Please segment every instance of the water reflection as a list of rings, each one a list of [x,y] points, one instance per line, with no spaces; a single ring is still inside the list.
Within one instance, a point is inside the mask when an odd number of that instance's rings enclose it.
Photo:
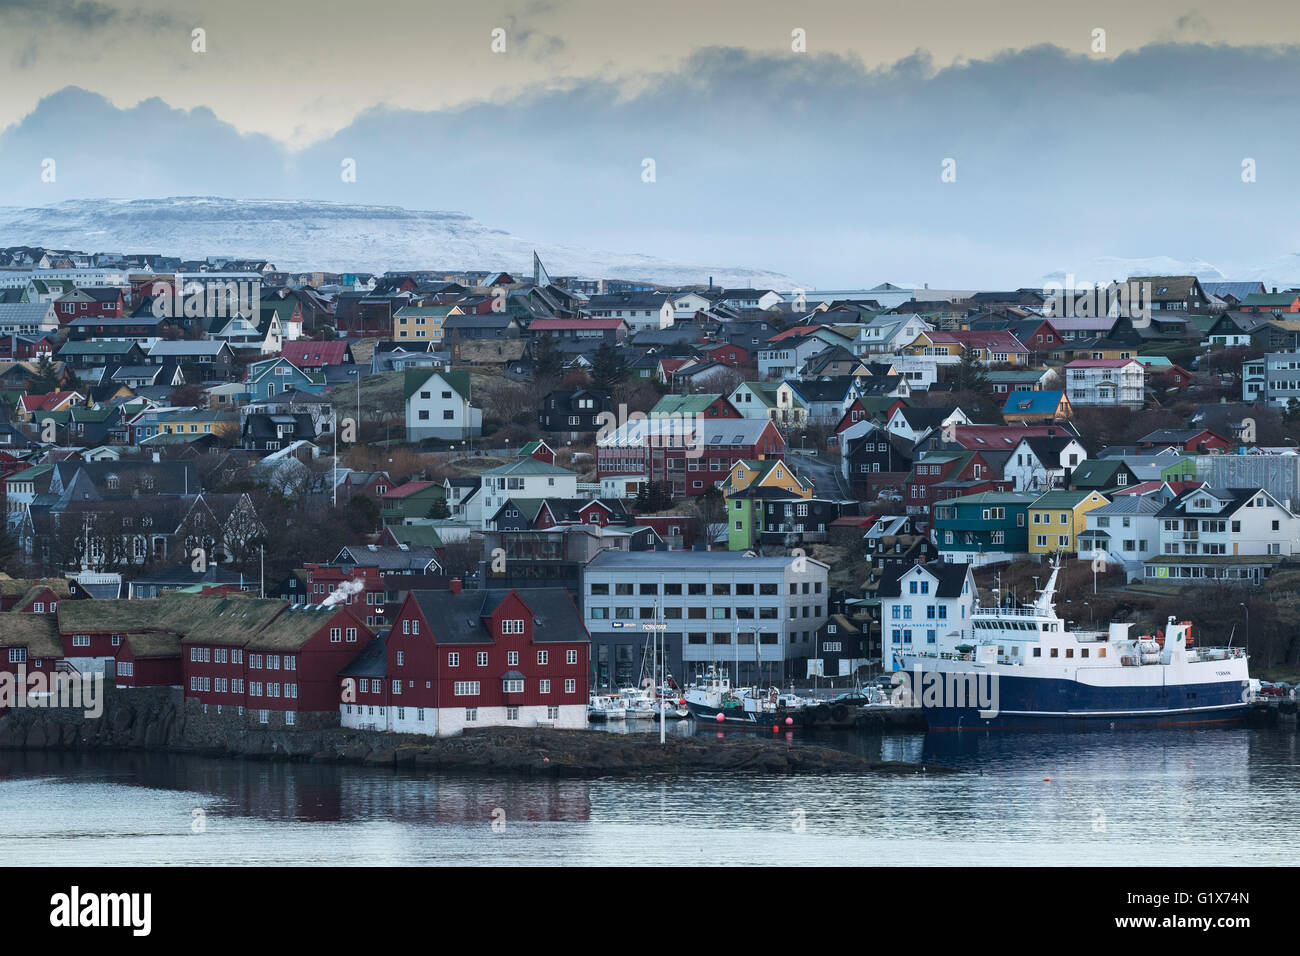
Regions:
[[[1299,762],[1294,731],[1173,727],[1163,730],[1068,733],[859,734],[844,732],[779,734],[791,746],[814,744],[843,748],[873,759],[924,761],[956,768],[960,774],[756,777],[717,773],[564,780],[459,775],[308,763],[276,763],[150,754],[0,753],[0,852],[9,863],[362,863],[366,864],[493,863],[818,863],[989,863],[1198,864],[1293,863],[1300,858],[1300,833],[1290,826]],[[669,733],[719,734],[718,728],[670,723]],[[207,815],[204,833],[192,830],[195,809]],[[729,729],[726,733],[771,737],[770,732]]]

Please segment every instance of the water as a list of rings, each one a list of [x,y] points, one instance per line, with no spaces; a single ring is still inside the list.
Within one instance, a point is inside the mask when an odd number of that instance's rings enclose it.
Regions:
[[[1291,826],[1300,771],[1295,734],[1277,729],[1206,729],[1060,734],[826,735],[817,740],[873,757],[940,763],[963,771],[955,775],[770,778],[715,774],[637,779],[546,780],[426,774],[355,767],[221,760],[153,754],[0,753],[0,856],[8,865],[219,864],[812,864],[1057,864],[1147,865],[1290,864],[1300,861],[1300,830]]]

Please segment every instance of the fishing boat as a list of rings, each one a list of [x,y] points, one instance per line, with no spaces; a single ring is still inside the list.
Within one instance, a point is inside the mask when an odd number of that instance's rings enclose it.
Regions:
[[[701,679],[686,688],[684,699],[691,716],[699,721],[723,724],[746,724],[754,726],[772,726],[781,728],[809,726],[811,713],[810,702],[790,693],[783,693],[775,687],[733,687],[725,670],[710,664]]]
[[[1170,617],[1164,629],[1152,635],[1132,635],[1130,623],[1110,623],[1106,630],[1070,630],[1056,612],[1053,601],[1059,569],[1059,562],[1034,603],[974,608],[971,619],[974,642],[946,653],[918,652],[899,654],[903,679],[896,692],[905,703],[921,707],[932,729],[1003,728],[1009,729],[1115,727],[1125,725],[1214,724],[1244,721],[1249,710],[1250,682],[1246,652],[1240,647],[1194,647],[1191,622]]]

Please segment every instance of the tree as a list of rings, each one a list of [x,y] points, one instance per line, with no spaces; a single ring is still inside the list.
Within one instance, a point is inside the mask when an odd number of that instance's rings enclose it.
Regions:
[[[602,343],[592,360],[590,375],[594,387],[612,392],[625,378],[628,370],[626,362],[622,355],[607,343]]]
[[[959,362],[953,369],[950,379],[955,391],[967,391],[981,393],[986,392],[988,388],[988,379],[986,370],[975,355],[973,349],[963,349]]]
[[[445,519],[451,516],[446,500],[440,497],[434,500],[431,504],[426,517],[430,519]]]
[[[0,522],[0,571],[13,575],[19,570],[18,566],[21,556],[19,544],[17,537],[9,527],[7,522]]]
[[[669,484],[665,482],[651,481],[642,485],[634,499],[634,509],[636,513],[643,514],[660,512],[672,507],[674,499]]]
[[[58,371],[53,361],[48,354],[43,354],[37,363],[33,377],[28,382],[28,392],[35,395],[44,395],[56,391],[59,386],[59,380]]]
[[[553,383],[560,380],[564,373],[564,356],[550,334],[542,334],[533,342],[533,379],[539,390],[550,391]]]

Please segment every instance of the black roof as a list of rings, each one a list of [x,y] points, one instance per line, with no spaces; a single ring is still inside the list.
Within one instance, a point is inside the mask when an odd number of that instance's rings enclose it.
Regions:
[[[569,594],[564,588],[532,588],[513,591],[506,589],[468,590],[458,594],[450,591],[411,591],[438,644],[466,644],[491,645],[495,643],[493,636],[483,624],[482,618],[490,615],[511,593],[516,593],[534,614],[533,642],[537,643],[554,642],[580,642],[589,640],[581,615]]]
[[[922,566],[939,580],[935,596],[942,598],[952,598],[959,597],[966,578],[968,567],[965,563],[941,562],[933,562]],[[913,569],[914,565],[900,567],[894,566],[886,567],[879,582],[877,593],[878,597],[901,597],[901,577]]]

